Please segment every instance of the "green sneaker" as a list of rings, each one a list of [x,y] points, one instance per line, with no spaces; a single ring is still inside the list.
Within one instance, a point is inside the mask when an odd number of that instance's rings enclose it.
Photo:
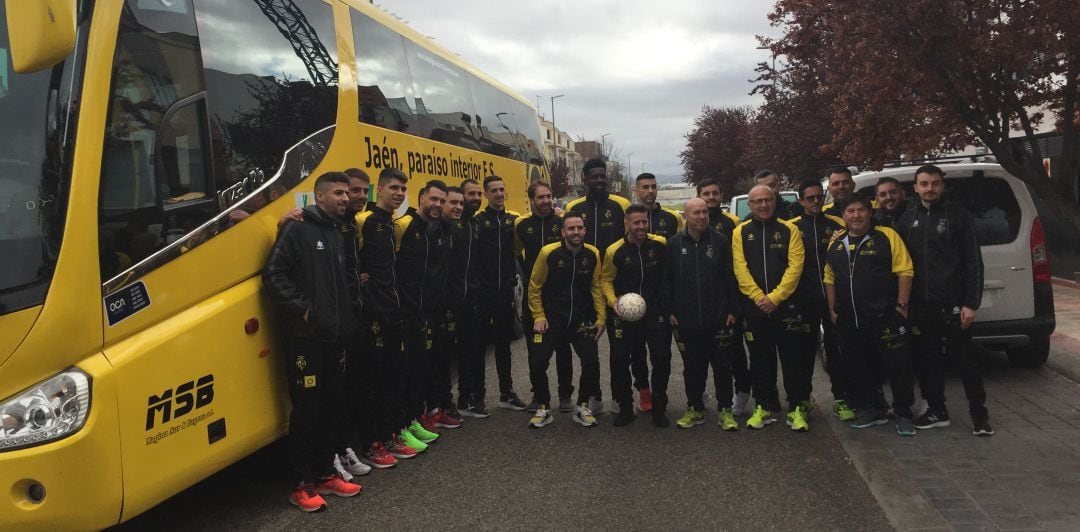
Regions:
[[[804,409],[805,414],[808,415],[817,409],[817,402],[812,398],[808,400],[801,403],[801,405]]]
[[[696,425],[704,424],[704,414],[693,407],[689,407],[680,419],[676,423],[679,428],[688,429]]]
[[[833,410],[836,417],[842,421],[851,421],[855,419],[856,415],[853,409],[843,400],[835,400],[833,406]]]
[[[429,446],[417,438],[411,432],[411,426],[407,429],[401,430],[398,435],[401,442],[405,445],[419,452],[417,453],[426,451]]]
[[[764,409],[759,403],[750,418],[746,422],[747,428],[758,429],[762,429],[766,425],[776,422],[776,418],[772,416],[771,411]]]
[[[799,405],[792,411],[787,414],[787,425],[794,431],[800,431],[804,432],[809,431],[809,426],[806,419],[807,413],[805,406]]]
[[[718,426],[725,431],[738,431],[738,424],[734,417],[732,409],[728,408],[723,408],[718,413]]]
[[[439,434],[428,430],[417,420],[414,420],[408,427],[408,431],[413,437],[426,444],[433,442],[439,438]]]

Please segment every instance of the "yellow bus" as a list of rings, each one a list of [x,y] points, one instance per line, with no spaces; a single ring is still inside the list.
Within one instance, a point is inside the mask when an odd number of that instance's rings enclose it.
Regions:
[[[272,243],[278,218],[287,210],[309,202],[314,174],[358,166],[375,178],[382,167],[395,166],[420,183],[437,177],[451,184],[496,173],[505,179],[514,209],[524,210],[527,183],[545,176],[537,114],[529,102],[364,0],[0,0],[0,529],[48,528],[100,528],[127,520],[286,433],[288,402],[274,329],[258,276]]]

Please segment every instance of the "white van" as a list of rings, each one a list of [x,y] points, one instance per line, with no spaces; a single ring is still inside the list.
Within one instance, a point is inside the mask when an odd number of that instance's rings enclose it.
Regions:
[[[1014,365],[1030,367],[1041,365],[1047,360],[1051,335],[1055,327],[1055,316],[1048,251],[1044,232],[1030,192],[1025,183],[1008,173],[997,163],[974,162],[967,159],[956,163],[934,161],[945,173],[945,197],[966,207],[974,217],[985,269],[982,303],[973,326],[974,341],[994,349],[1004,350]],[[856,194],[872,196],[879,178],[889,176],[901,182],[908,192],[908,197],[917,200],[912,190],[917,166],[905,166],[854,175]]]

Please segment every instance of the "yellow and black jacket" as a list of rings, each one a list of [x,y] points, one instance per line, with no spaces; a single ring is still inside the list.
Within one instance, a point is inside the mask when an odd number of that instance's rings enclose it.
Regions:
[[[601,196],[589,195],[578,198],[567,205],[566,211],[581,214],[587,231],[585,241],[603,252],[609,246],[621,237],[624,231],[624,210],[631,205],[628,200],[617,195],[605,194]]]
[[[426,221],[418,215],[405,215],[395,221],[394,237],[398,260],[396,262],[399,294],[403,314],[408,317],[443,312],[447,305],[447,274],[451,241],[442,218]]]
[[[515,252],[522,261],[522,272],[526,281],[530,278],[533,265],[541,249],[546,245],[562,241],[562,218],[552,213],[542,217],[536,214],[525,217],[520,217],[515,220],[514,228]]]
[[[356,215],[358,246],[358,265],[360,273],[367,273],[370,279],[360,288],[363,299],[363,313],[378,315],[384,319],[392,321],[401,319],[400,301],[397,290],[394,224],[391,212],[382,209],[372,203],[367,210]]]
[[[515,284],[516,268],[514,257],[514,222],[518,217],[518,213],[507,210],[498,210],[488,206],[476,214],[479,234],[476,270],[480,291],[478,295],[482,299],[495,297],[497,294],[509,292]]]
[[[587,243],[575,254],[562,242],[545,245],[539,253],[530,278],[528,293],[528,304],[535,321],[545,320],[562,323],[569,327],[576,323],[588,323],[603,324],[606,319],[606,309],[601,287],[601,264],[600,251]]]
[[[825,305],[826,299],[822,278],[826,264],[826,257],[830,243],[839,231],[846,227],[843,219],[823,213],[817,216],[805,214],[789,221],[798,227],[802,236],[804,251],[804,263],[803,274],[792,300],[809,305]]]
[[[649,233],[661,236],[668,239],[682,229],[683,225],[683,220],[680,213],[657,204],[657,208],[646,211],[649,223]]]
[[[450,223],[449,232],[451,243],[448,276],[448,303],[454,307],[470,306],[476,303],[479,288],[476,270],[479,236],[478,225],[473,212],[465,211],[460,220]]]
[[[614,308],[617,298],[627,293],[637,293],[645,299],[647,316],[656,316],[660,309],[660,300],[664,274],[664,259],[667,240],[661,236],[649,234],[647,239],[637,245],[629,243],[625,237],[610,245],[604,256],[601,280],[602,289],[608,307]]]
[[[933,309],[949,309],[960,306],[977,310],[981,304],[984,272],[980,246],[976,235],[974,218],[962,205],[946,201],[940,201],[927,208],[920,201],[912,208],[903,213],[894,226],[906,243],[914,262],[920,266],[914,277],[911,298],[912,309],[915,313]]]
[[[893,229],[886,227],[872,227],[868,233],[860,237],[854,237],[844,232],[829,246],[823,283],[834,286],[835,296],[834,310],[842,320],[851,322],[858,328],[876,325],[893,311],[897,303],[898,277],[914,275],[912,260],[904,243]]]
[[[762,296],[767,296],[779,309],[773,315],[784,315],[787,311],[783,304],[794,294],[802,274],[804,262],[804,247],[799,229],[790,222],[774,218],[763,222],[751,219],[735,227],[732,243],[734,269],[741,293],[745,296],[744,303],[747,317],[761,317],[765,315],[755,304]]]
[[[739,219],[734,215],[719,207],[708,208],[709,218],[709,225],[714,229],[725,236],[730,240],[732,236],[735,227],[741,223]]]

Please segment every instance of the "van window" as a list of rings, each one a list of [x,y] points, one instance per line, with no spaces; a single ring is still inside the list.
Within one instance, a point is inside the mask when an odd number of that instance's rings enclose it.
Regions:
[[[979,243],[984,246],[1006,244],[1013,242],[1018,237],[1021,219],[1021,211],[1015,196],[1008,182],[1003,179],[988,177],[965,177],[961,178],[946,178],[945,183],[945,197],[959,203],[968,209],[974,218]]]

